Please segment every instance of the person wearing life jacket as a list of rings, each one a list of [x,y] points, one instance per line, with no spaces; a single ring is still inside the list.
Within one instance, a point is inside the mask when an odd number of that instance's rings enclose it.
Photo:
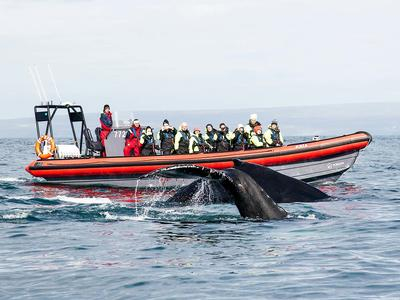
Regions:
[[[232,143],[232,147],[234,151],[245,150],[248,148],[248,140],[244,131],[244,125],[242,124],[238,124],[237,128],[234,130],[233,134]]]
[[[141,148],[140,140],[142,132],[142,127],[141,129],[140,123],[138,119],[134,119],[132,123],[130,128],[126,131],[124,152],[124,156],[140,156],[140,152]]]
[[[112,114],[110,110],[110,106],[106,103],[103,108],[103,113],[101,113],[100,118],[101,131],[100,134],[100,140],[103,147],[105,147],[105,141],[110,133],[112,129],[113,122],[112,119]],[[106,156],[105,149],[106,148],[101,152],[101,156],[104,157]]]
[[[206,129],[203,137],[204,139],[211,147],[209,150],[209,152],[215,152],[217,148],[217,141],[218,139],[217,130],[213,128],[212,124],[207,124],[206,127]]]
[[[265,146],[264,138],[262,132],[262,127],[260,126],[255,126],[253,130],[254,132],[254,133],[250,140],[250,145],[252,149],[264,148]]]
[[[232,133],[229,132],[229,129],[224,122],[219,125],[220,130],[217,133],[217,152],[225,152],[230,150],[231,149],[231,145]]]
[[[278,147],[283,146],[284,140],[281,132],[278,125],[278,122],[275,118],[271,123],[268,128],[264,134],[264,138],[268,147]]]
[[[179,154],[187,154],[189,153],[190,133],[188,129],[188,126],[186,122],[184,122],[180,125],[179,130],[175,136],[174,148],[176,153]]]
[[[156,151],[155,150],[159,148],[158,145],[155,145],[155,141],[152,128],[149,126],[147,126],[142,134],[140,138],[141,150],[141,155],[144,156],[149,156],[156,155]]]
[[[251,114],[249,119],[249,123],[246,125],[244,129],[246,134],[246,136],[247,134],[249,141],[254,133],[255,135],[254,128],[256,126],[261,126],[261,123],[258,121],[257,120],[258,117],[257,114]]]
[[[206,149],[211,147],[204,139],[199,128],[195,128],[189,142],[189,153],[201,153],[206,152]]]
[[[174,139],[177,132],[177,131],[174,127],[170,126],[169,122],[166,118],[163,122],[163,125],[157,135],[157,139],[160,140],[161,151],[162,155],[169,155],[173,153],[174,149]]]

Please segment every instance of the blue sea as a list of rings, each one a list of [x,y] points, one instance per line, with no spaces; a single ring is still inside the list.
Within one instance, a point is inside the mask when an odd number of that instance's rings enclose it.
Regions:
[[[400,299],[400,160],[399,155],[400,137],[374,137],[373,143],[361,153],[355,165],[336,182],[320,184],[320,188],[332,196],[332,201],[308,204],[298,203],[281,205],[289,212],[289,218],[280,221],[256,222],[242,219],[234,205],[217,205],[162,208],[151,204],[169,197],[165,191],[149,192],[137,192],[133,189],[99,188],[78,188],[46,185],[32,178],[23,169],[35,157],[33,150],[34,139],[0,139],[0,299],[255,299]],[[293,142],[302,138],[292,138]]]

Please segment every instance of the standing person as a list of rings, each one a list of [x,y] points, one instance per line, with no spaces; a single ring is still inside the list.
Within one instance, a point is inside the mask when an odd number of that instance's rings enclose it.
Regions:
[[[210,151],[211,152],[215,152],[218,138],[217,132],[218,131],[213,128],[212,124],[207,124],[206,126],[206,130],[204,136],[204,140],[211,146]]]
[[[106,156],[105,148],[105,141],[110,133],[111,132],[113,123],[112,118],[112,114],[110,110],[110,106],[106,103],[103,108],[103,113],[101,113],[100,118],[101,131],[100,134],[100,140],[104,150],[101,152],[101,156],[104,157]]]
[[[189,153],[189,149],[190,133],[188,129],[188,126],[186,122],[183,122],[180,126],[179,130],[175,136],[175,140],[174,147],[176,153],[179,154],[187,154]]]
[[[257,120],[258,117],[257,114],[251,114],[249,119],[249,123],[247,124],[245,128],[245,133],[247,134],[249,141],[254,133],[255,135],[254,128],[254,127],[259,126],[261,126],[261,123],[258,121]]]
[[[266,147],[265,146],[264,139],[262,132],[262,127],[260,126],[255,126],[254,129],[254,133],[252,137],[251,136],[250,144],[253,149],[262,148]]]
[[[237,128],[233,131],[232,146],[234,151],[245,150],[247,149],[248,145],[248,141],[246,135],[244,131],[244,125],[242,124],[238,124]]]
[[[124,156],[140,156],[140,151],[141,147],[140,140],[142,132],[142,131],[139,120],[135,118],[131,125],[131,128],[128,129],[126,133],[125,139]]]
[[[169,155],[173,153],[174,149],[174,139],[177,132],[177,131],[174,127],[170,126],[169,122],[166,118],[163,122],[163,125],[157,135],[157,139],[160,140],[161,151],[162,155]]]
[[[275,119],[273,119],[267,130],[264,134],[264,138],[268,147],[278,147],[283,146],[284,141],[280,130],[278,126],[278,121]]]
[[[147,126],[144,131],[140,138],[141,150],[141,155],[144,156],[149,156],[156,155],[156,151],[154,150],[158,149],[158,146],[154,144],[156,143],[155,142],[152,129],[150,126]]]
[[[209,148],[210,146],[204,139],[199,128],[195,128],[189,142],[189,153],[198,153],[205,152],[206,148]]]
[[[217,152],[223,152],[228,151],[231,149],[231,145],[232,133],[229,132],[229,129],[224,122],[219,125],[220,130],[217,133]]]

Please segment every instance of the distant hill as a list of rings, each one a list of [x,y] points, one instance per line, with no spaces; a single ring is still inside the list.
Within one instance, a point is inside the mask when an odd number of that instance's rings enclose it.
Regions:
[[[158,128],[166,117],[173,125],[178,126],[180,122],[187,121],[190,128],[199,127],[203,129],[208,122],[217,126],[221,122],[226,122],[232,130],[239,123],[247,124],[250,113],[257,113],[260,121],[265,126],[274,118],[278,119],[281,128],[285,136],[311,136],[315,135],[328,136],[338,135],[363,130],[367,131],[374,135],[398,135],[400,128],[400,103],[368,103],[364,104],[349,104],[314,106],[283,107],[216,110],[211,109],[194,111],[162,111],[122,112],[114,113],[114,119],[118,119],[120,123],[135,117],[139,118],[142,124]],[[32,118],[0,120],[0,138],[11,137],[22,138],[29,137],[36,138],[35,124]],[[58,137],[70,136],[70,128],[67,119],[61,116],[53,122]],[[98,114],[88,113],[86,117],[88,125],[93,130],[98,124]]]

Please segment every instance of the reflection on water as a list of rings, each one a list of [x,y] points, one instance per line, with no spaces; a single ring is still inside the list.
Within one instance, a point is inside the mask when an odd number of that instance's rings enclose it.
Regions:
[[[329,195],[332,195],[337,198],[341,198],[346,199],[344,198],[350,197],[354,195],[359,195],[362,191],[362,187],[353,183],[345,182],[336,182],[338,183],[333,183],[322,185],[315,186],[318,188]]]

